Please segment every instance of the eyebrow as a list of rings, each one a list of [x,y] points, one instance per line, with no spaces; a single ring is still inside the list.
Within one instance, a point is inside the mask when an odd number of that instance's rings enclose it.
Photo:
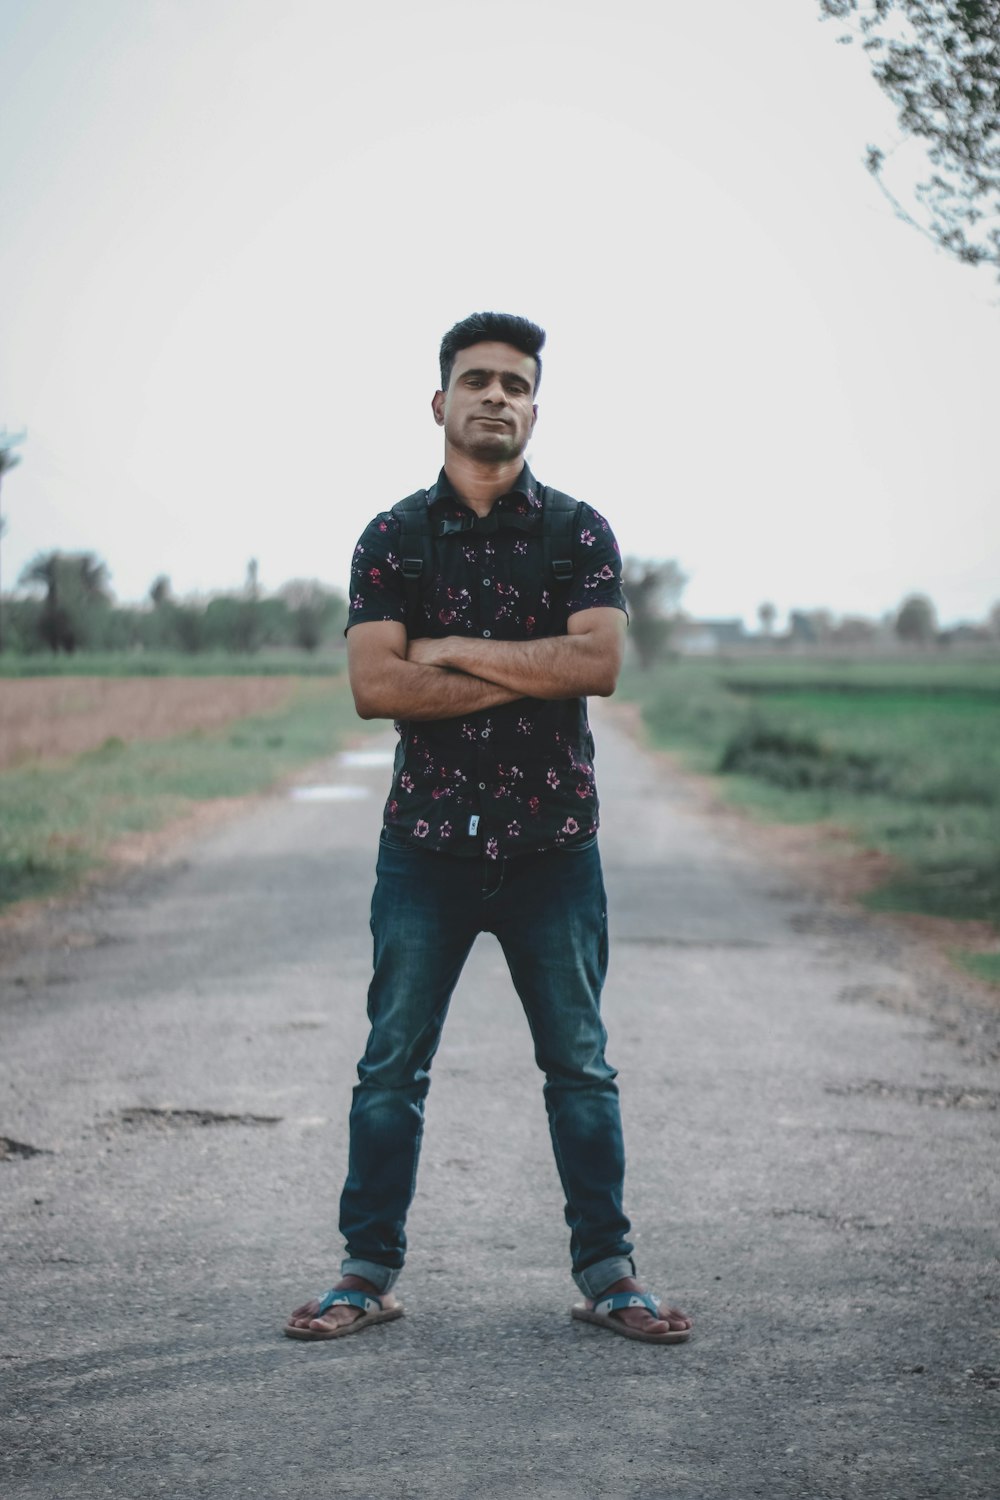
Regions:
[[[496,371],[483,368],[472,368],[461,372],[458,378],[463,379],[471,376],[484,377],[488,378],[498,373],[503,378],[518,382],[523,385],[525,389],[531,389],[531,383],[522,375],[516,372],[508,370],[502,370]]]

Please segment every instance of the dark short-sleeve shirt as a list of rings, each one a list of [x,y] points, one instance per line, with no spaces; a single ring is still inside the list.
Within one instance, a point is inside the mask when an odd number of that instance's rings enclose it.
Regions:
[[[449,719],[396,722],[399,741],[383,822],[391,835],[446,854],[499,858],[587,840],[599,823],[593,744],[584,698],[548,700],[527,698]],[[437,638],[454,635],[521,641],[566,634],[569,615],[595,606],[625,609],[619,548],[606,520],[588,504],[579,503],[573,534],[574,572],[568,583],[557,582],[546,560],[542,532],[544,492],[525,464],[512,491],[498,498],[487,518],[475,517],[459,498],[443,469],[427,498],[434,539],[432,576],[421,587],[418,634]],[[406,598],[400,562],[400,521],[389,511],[377,515],[361,536],[352,561],[348,629],[365,621],[407,621]],[[440,522],[448,517],[465,525],[439,537]]]

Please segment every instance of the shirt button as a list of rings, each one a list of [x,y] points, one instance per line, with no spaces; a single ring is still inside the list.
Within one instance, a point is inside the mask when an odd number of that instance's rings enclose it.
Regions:
[[[481,738],[485,740],[489,738],[491,731],[488,729],[484,729],[481,733]]]
[[[487,577],[482,580],[484,587],[489,587],[491,584],[491,579]]]
[[[488,629],[483,630],[482,634],[484,638],[491,638],[491,631]]]
[[[486,788],[486,783],[480,782],[478,785],[480,790],[485,790]]]

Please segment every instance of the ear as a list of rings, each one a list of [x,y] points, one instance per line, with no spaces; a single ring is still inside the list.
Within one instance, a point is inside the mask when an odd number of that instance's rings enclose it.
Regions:
[[[532,409],[532,419],[530,432],[533,432],[538,416],[538,408],[537,404],[533,404]]]
[[[444,411],[446,394],[443,390],[437,391],[432,399],[432,410],[436,424],[440,426],[444,426]]]

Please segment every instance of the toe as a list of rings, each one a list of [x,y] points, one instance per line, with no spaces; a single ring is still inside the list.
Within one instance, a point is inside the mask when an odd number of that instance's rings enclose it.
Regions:
[[[294,1309],[288,1320],[288,1326],[307,1327],[316,1316],[319,1305],[317,1300],[314,1299]]]

